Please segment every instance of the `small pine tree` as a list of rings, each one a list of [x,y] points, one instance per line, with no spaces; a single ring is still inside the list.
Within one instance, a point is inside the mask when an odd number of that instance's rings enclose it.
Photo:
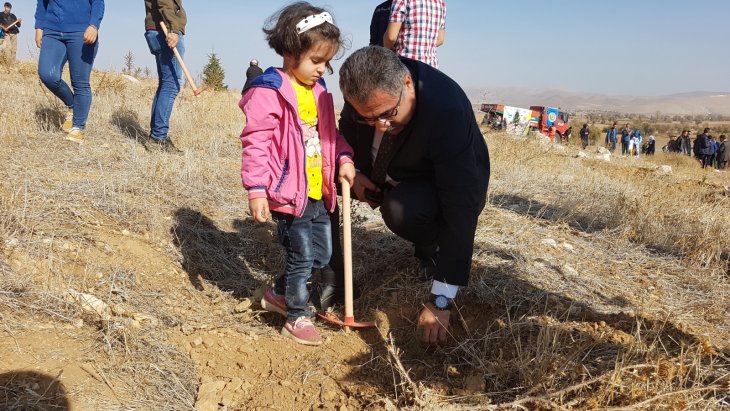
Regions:
[[[227,86],[223,82],[226,74],[220,64],[220,61],[216,53],[212,52],[209,56],[209,60],[203,70],[203,84],[207,87],[216,91],[227,90]]]

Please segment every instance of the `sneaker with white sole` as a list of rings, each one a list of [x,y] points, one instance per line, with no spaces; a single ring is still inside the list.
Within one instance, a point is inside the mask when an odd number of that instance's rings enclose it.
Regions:
[[[84,140],[84,137],[83,130],[79,128],[75,127],[73,127],[67,134],[65,138],[67,140],[75,142],[81,144],[83,144]]]
[[[302,316],[293,321],[287,320],[282,329],[281,334],[292,339],[296,342],[304,345],[317,346],[322,344],[322,340],[311,319],[306,316]]]
[[[260,302],[262,308],[267,311],[277,313],[286,316],[287,314],[287,309],[286,305],[285,296],[276,294],[274,291],[273,287],[269,287],[266,291]]]
[[[63,122],[61,127],[62,131],[66,132],[67,133],[71,131],[74,127],[73,126],[73,111],[68,111],[65,116],[64,122]]]

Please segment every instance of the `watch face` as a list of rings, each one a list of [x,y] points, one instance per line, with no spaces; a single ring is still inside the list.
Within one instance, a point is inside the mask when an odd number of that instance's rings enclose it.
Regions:
[[[448,307],[448,299],[444,296],[437,296],[434,301],[434,304],[437,308],[442,309]]]

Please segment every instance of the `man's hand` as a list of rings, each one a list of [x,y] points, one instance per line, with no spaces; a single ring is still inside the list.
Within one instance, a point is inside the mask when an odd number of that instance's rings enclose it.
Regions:
[[[357,172],[355,176],[353,182],[352,187],[357,199],[361,201],[367,202],[373,209],[381,205],[376,203],[375,203],[368,199],[365,195],[365,189],[375,192],[379,192],[380,190],[371,180],[362,173]]]
[[[97,28],[92,25],[88,26],[84,33],[84,43],[88,45],[91,45],[95,43],[97,39],[98,33],[98,32]]]
[[[252,216],[257,222],[262,223],[266,222],[270,215],[270,212],[267,198],[258,198],[254,199],[249,199],[249,209]]]
[[[339,168],[339,180],[341,184],[343,180],[348,182],[352,187],[354,184],[355,177],[357,173],[353,164],[348,162],[343,164]]]
[[[428,302],[424,306],[418,318],[418,328],[421,332],[421,343],[431,346],[436,345],[445,345],[447,341],[449,323],[450,319],[450,311],[447,310],[443,311],[436,309],[432,303]]]
[[[169,33],[166,37],[166,39],[167,43],[170,48],[171,49],[175,48],[179,40],[179,35],[176,33]]]
[[[43,29],[36,29],[35,32],[35,41],[37,48],[39,48],[40,49],[42,45]]]

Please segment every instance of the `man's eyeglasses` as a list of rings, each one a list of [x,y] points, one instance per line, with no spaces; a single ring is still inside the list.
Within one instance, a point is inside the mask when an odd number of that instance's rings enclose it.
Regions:
[[[385,125],[391,121],[398,113],[404,89],[404,86],[402,85],[398,100],[395,106],[391,109],[390,109],[375,117],[363,117],[356,115],[355,121],[360,124],[368,125],[373,126],[378,122]]]

